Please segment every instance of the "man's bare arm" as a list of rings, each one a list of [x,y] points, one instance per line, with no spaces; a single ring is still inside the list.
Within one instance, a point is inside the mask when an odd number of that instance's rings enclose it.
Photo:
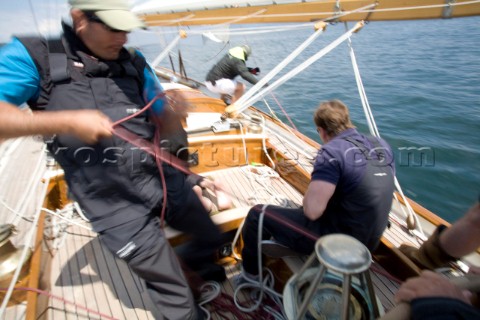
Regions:
[[[108,117],[96,110],[49,111],[35,112],[32,114],[24,112],[14,105],[4,102],[0,102],[0,138],[9,138],[32,135],[72,134],[87,143],[94,143],[103,137],[108,137],[112,135],[112,124]]]
[[[310,183],[304,197],[303,201],[304,213],[306,217],[313,221],[321,217],[323,214],[330,199],[335,191],[336,185],[332,184],[332,183],[320,180],[314,180],[310,182]]]

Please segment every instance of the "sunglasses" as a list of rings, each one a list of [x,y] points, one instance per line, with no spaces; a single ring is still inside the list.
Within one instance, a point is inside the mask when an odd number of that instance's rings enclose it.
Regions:
[[[94,12],[92,12],[84,11],[84,13],[89,22],[92,22],[97,23],[102,25],[104,29],[110,32],[117,33],[124,32],[128,33],[128,31],[121,30],[113,28],[109,26],[104,22],[97,16],[96,16]]]

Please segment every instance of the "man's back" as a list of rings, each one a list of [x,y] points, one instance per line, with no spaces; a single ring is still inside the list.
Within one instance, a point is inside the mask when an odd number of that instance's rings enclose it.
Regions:
[[[227,53],[218,63],[214,65],[208,73],[206,79],[208,81],[214,81],[222,78],[233,79],[239,75],[239,70],[238,65],[244,63],[240,59],[233,57]]]
[[[394,183],[394,166],[393,155],[389,146],[384,141],[380,141],[373,137],[367,137],[359,133],[354,129],[348,129],[335,137],[322,147],[316,160],[312,174],[312,180],[319,180],[328,181],[336,185],[335,191],[328,204],[324,214],[321,218],[322,223],[328,224],[333,231],[345,233],[353,236],[364,243],[371,249],[375,248],[388,222],[388,214],[391,208]]]

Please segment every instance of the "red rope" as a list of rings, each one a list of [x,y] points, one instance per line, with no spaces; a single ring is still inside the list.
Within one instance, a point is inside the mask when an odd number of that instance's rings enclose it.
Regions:
[[[288,114],[282,106],[281,104],[273,93],[272,91],[271,95],[272,97],[275,101],[283,113],[286,117],[288,121],[289,121],[291,125],[294,129],[295,131],[299,131],[298,130],[292,120],[289,116]]]
[[[113,127],[117,126],[124,122],[129,120],[141,114],[150,108],[153,104],[156,101],[160,98],[165,96],[165,93],[163,92],[157,95],[146,105],[140,110],[131,115],[117,121],[113,123]]]
[[[297,225],[290,221],[277,216],[271,211],[268,211],[268,206],[265,211],[265,215],[274,220],[286,226],[287,226],[301,234],[315,241],[320,237],[319,235],[312,233],[308,230],[304,228],[301,226]]]
[[[223,319],[227,319],[228,320],[232,319],[232,314],[236,320],[249,320],[264,319],[266,320],[273,319],[272,315],[262,307],[262,308],[254,312],[246,313],[238,309],[235,305],[231,296],[225,293],[221,292],[220,295],[213,300],[209,303],[210,311],[215,313],[215,315],[219,316]],[[270,300],[267,295],[267,299],[265,299],[264,305],[274,306],[275,305],[271,299]]]
[[[42,290],[36,288],[22,287],[14,287],[14,290],[23,291],[29,291],[48,296],[50,298],[58,300],[64,303],[65,304],[69,304],[86,311],[89,313],[95,314],[110,320],[118,320],[118,319],[97,311],[91,309],[75,303],[58,296],[52,294],[52,293]],[[1,291],[6,291],[9,289],[7,288],[0,288]]]
[[[117,121],[113,123],[113,134],[122,139],[150,154],[155,158],[160,175],[162,184],[163,192],[162,208],[160,216],[161,218],[161,226],[164,227],[164,222],[167,200],[167,190],[166,183],[162,166],[162,162],[164,162],[187,174],[193,174],[188,168],[188,164],[160,148],[160,144],[161,138],[159,132],[158,121],[153,120],[157,127],[155,131],[154,141],[153,143],[140,137],[136,134],[128,130],[124,127],[121,124],[141,114],[151,108],[154,102],[165,95],[164,91],[156,96],[145,106],[140,110],[131,115]]]

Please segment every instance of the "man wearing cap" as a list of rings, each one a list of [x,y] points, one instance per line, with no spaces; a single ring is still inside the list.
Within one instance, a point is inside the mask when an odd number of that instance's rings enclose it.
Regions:
[[[38,37],[14,37],[11,42],[0,49],[0,139],[38,134],[46,136],[48,149],[63,168],[72,198],[79,203],[103,243],[118,257],[126,261],[132,270],[145,280],[148,293],[157,309],[152,312],[166,319],[193,319],[202,318],[196,307],[192,294],[179,263],[160,226],[158,214],[163,207],[164,193],[159,171],[155,159],[127,142],[113,135],[112,123],[125,118],[143,107],[161,91],[158,80],[139,52],[130,52],[124,48],[128,32],[145,25],[131,12],[126,0],[69,0],[73,25],[63,24],[63,34],[60,40],[48,40]],[[166,204],[165,220],[174,228],[192,235],[192,243],[186,250],[185,264],[199,272],[212,265],[214,253],[221,243],[220,233],[185,178],[185,174],[163,162],[161,166],[166,186]],[[164,118],[170,108],[164,108],[164,100],[160,99],[155,102],[153,112],[139,115],[123,123],[122,126],[142,138],[152,141],[156,129],[150,117]],[[27,102],[34,114],[22,112],[19,106]]]
[[[205,84],[208,89],[212,92],[220,94],[222,100],[226,101],[227,96],[232,96],[230,103],[231,105],[242,96],[245,90],[245,84],[236,81],[235,77],[240,76],[249,82],[254,85],[258,82],[257,78],[253,75],[260,69],[256,68],[252,69],[246,66],[246,61],[251,53],[251,48],[247,45],[231,48],[226,55],[216,64],[212,68],[207,75]],[[256,70],[253,72],[250,70]]]

